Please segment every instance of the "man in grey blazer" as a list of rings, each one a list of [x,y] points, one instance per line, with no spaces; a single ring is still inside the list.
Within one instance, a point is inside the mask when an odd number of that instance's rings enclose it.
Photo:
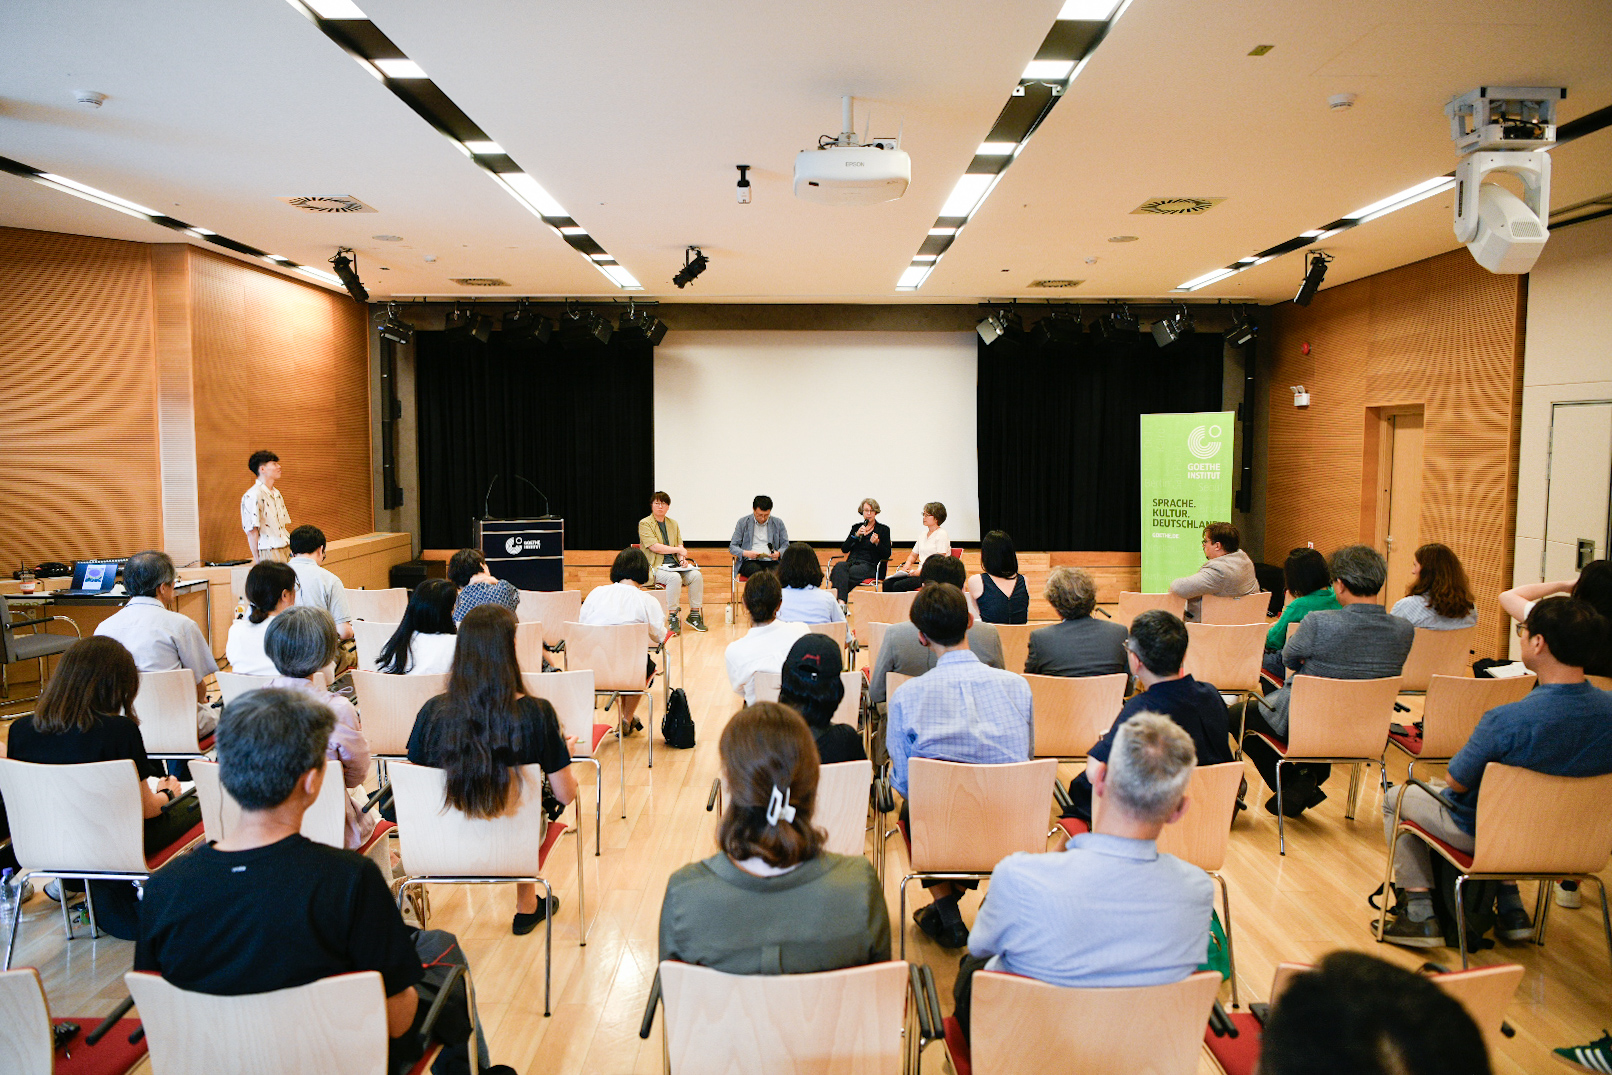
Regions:
[[[1090,574],[1083,569],[1061,566],[1049,573],[1045,589],[1045,597],[1061,618],[1060,622],[1029,633],[1027,658],[1023,673],[1072,677],[1104,675],[1128,670],[1125,643],[1128,633],[1124,626],[1107,620],[1099,620],[1091,616],[1096,604],[1096,585]]]
[[[1240,530],[1230,522],[1214,522],[1205,528],[1202,544],[1206,562],[1195,574],[1172,581],[1168,592],[1188,599],[1185,619],[1190,622],[1200,620],[1202,595],[1240,597],[1260,592],[1254,564],[1249,556],[1240,549]]]
[[[889,626],[881,643],[869,686],[869,697],[874,704],[886,701],[886,677],[890,672],[911,676],[921,676],[936,666],[938,658],[933,649],[922,644],[916,626],[910,621]],[[968,629],[966,637],[969,648],[982,663],[997,669],[1004,667],[1000,637],[995,625],[975,620]],[[934,554],[927,558],[921,567],[919,578],[923,584],[946,582],[962,588],[966,581],[966,570],[961,560],[948,555]]]
[[[1415,629],[1409,622],[1390,615],[1378,598],[1386,579],[1387,565],[1382,555],[1369,546],[1353,545],[1334,551],[1329,561],[1334,591],[1342,609],[1314,611],[1305,617],[1282,651],[1284,666],[1299,675],[1354,680],[1399,676],[1412,645]],[[1327,798],[1320,786],[1330,774],[1330,764],[1303,764],[1284,767],[1283,804],[1287,816],[1296,816]],[[1247,707],[1246,730],[1287,738],[1290,687],[1284,687]],[[1248,738],[1243,746],[1270,788],[1276,788],[1277,751],[1259,738]],[[1272,814],[1276,811],[1274,794],[1265,806]]]
[[[789,544],[787,529],[782,519],[772,516],[773,501],[767,495],[758,495],[753,500],[752,512],[738,520],[729,547],[730,554],[739,561],[739,576],[747,579],[757,571],[774,569],[782,552]]]

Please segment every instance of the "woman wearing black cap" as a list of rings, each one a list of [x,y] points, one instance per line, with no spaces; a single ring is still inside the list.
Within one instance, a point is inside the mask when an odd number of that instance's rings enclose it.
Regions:
[[[806,722],[818,747],[821,764],[863,760],[866,756],[861,735],[854,726],[832,722],[833,715],[844,697],[845,689],[840,676],[842,665],[839,645],[826,635],[807,633],[794,642],[783,664],[780,703],[798,711]]]

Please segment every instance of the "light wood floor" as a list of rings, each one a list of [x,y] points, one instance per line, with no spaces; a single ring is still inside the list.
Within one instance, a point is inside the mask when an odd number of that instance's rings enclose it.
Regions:
[[[469,955],[492,1058],[525,1073],[660,1072],[660,1025],[646,1042],[637,1033],[657,957],[658,916],[666,879],[679,865],[714,853],[714,819],[704,808],[717,765],[716,742],[723,723],[736,707],[723,670],[723,648],[741,629],[723,625],[715,609],[710,634],[685,633],[687,686],[700,740],[695,750],[676,751],[657,743],[654,770],[645,769],[645,739],[627,741],[627,820],[622,821],[614,746],[603,748],[605,811],[602,856],[593,856],[592,768],[579,766],[586,811],[585,881],[590,932],[580,948],[574,835],[561,840],[550,860],[552,882],[562,901],[554,935],[553,1016],[543,1017],[543,932],[517,939],[508,932],[514,893],[503,886],[439,887],[432,891],[433,926],[456,932]],[[1243,1003],[1265,997],[1276,962],[1313,960],[1336,948],[1359,949],[1414,969],[1425,955],[1374,943],[1367,926],[1374,913],[1364,900],[1382,879],[1384,851],[1377,780],[1370,779],[1355,822],[1343,818],[1348,771],[1336,767],[1328,801],[1289,829],[1288,856],[1277,857],[1275,820],[1261,808],[1265,795],[1250,764],[1251,809],[1236,821],[1225,873],[1230,886],[1237,968]],[[1587,885],[1583,910],[1552,909],[1546,947],[1504,946],[1475,955],[1474,964],[1519,961],[1527,970],[1508,1017],[1517,1032],[1494,1063],[1497,1073],[1552,1070],[1551,1047],[1589,1042],[1612,1023],[1612,981],[1594,893]],[[55,1014],[97,1016],[123,997],[121,975],[130,967],[133,944],[112,939],[64,941],[57,905],[38,894],[24,909],[15,964],[40,968]],[[909,924],[908,956],[933,966],[947,1010],[958,954],[937,948]],[[903,851],[892,841],[887,895],[893,919]],[[925,1072],[946,1071],[942,1045],[925,1053]],[[1454,950],[1432,949],[1424,957],[1451,965],[1459,962]],[[1531,885],[1524,884],[1524,900],[1531,907]],[[1200,1071],[1217,1070],[1206,1055]],[[972,921],[976,896],[964,907]]]

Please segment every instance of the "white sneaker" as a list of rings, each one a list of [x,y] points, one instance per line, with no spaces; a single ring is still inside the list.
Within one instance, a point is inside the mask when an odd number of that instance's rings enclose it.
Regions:
[[[1572,888],[1566,888],[1563,882],[1558,881],[1553,884],[1555,902],[1558,906],[1569,909],[1576,909],[1582,906],[1582,900],[1576,882]]]

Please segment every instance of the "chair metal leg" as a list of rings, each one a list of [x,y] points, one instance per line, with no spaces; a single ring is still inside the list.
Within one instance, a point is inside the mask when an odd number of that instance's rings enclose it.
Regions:
[[[1361,763],[1353,763],[1351,767],[1351,775],[1346,807],[1346,819],[1353,821],[1356,807],[1356,802],[1361,782]]]
[[[3,965],[0,965],[0,971],[10,970],[17,932],[20,925],[20,917],[22,901],[22,880],[17,878],[17,899],[12,910],[7,937]]]
[[[1545,942],[1545,928],[1550,912],[1550,907],[1553,901],[1547,899],[1540,905],[1541,913],[1537,916],[1535,930],[1535,942],[1537,946],[1543,946]],[[1541,888],[1549,888],[1548,884],[1541,882]]]
[[[1546,905],[1549,900],[1551,889],[1551,882],[1542,880],[1537,883],[1536,904],[1533,920],[1535,924],[1533,941],[1537,946],[1543,944],[1542,929]]]
[[[1229,906],[1229,890],[1224,877],[1218,873],[1209,874],[1220,886],[1222,897],[1223,921],[1227,947],[1229,969],[1232,991],[1233,1009],[1239,1007],[1239,998],[1236,973],[1232,921]]]
[[[905,950],[907,927],[906,885],[915,875],[909,874],[904,876],[899,885],[899,909],[898,930],[900,938],[899,945],[899,959],[906,960]]]
[[[584,853],[583,846],[585,842],[581,801],[580,797],[575,801],[576,813],[576,824],[575,829],[576,843],[579,931],[580,935],[579,946],[585,946],[587,942],[588,922],[585,911],[585,898]]]
[[[1463,896],[1463,886],[1466,879],[1465,875],[1457,875],[1454,885],[1459,947],[1460,951],[1462,971],[1468,969],[1468,952],[1465,914]]]
[[[93,894],[91,888],[91,882],[85,880],[85,899],[91,931],[91,940],[99,939],[100,935],[93,902]]]
[[[1603,921],[1603,927],[1608,945],[1609,959],[1612,959],[1612,915],[1609,911],[1607,892],[1605,883],[1598,877],[1592,876],[1588,878],[1595,881],[1599,889]],[[1541,882],[1541,890],[1548,890],[1551,885],[1547,882]]]
[[[621,819],[626,821],[627,815],[625,803],[627,795],[625,781],[625,744],[618,724],[617,730],[618,748],[618,760],[621,798]]]
[[[553,921],[555,916],[552,906],[552,888],[546,880],[538,877],[537,881],[542,884],[544,891],[544,906],[547,911],[545,918],[545,1005],[544,1016],[548,1018],[551,1014],[550,994],[551,990]]]
[[[1275,765],[1278,831],[1279,829],[1279,855],[1285,856],[1285,812],[1283,808],[1283,795],[1281,775],[1282,769],[1285,759],[1278,759]]]
[[[1378,942],[1383,944],[1383,934],[1386,927],[1386,920],[1393,890],[1395,852],[1398,842],[1402,835],[1399,828],[1403,801],[1403,790],[1396,800],[1393,821],[1390,831],[1393,835],[1389,842],[1383,885],[1381,894],[1382,898],[1377,933]]]
[[[68,893],[61,878],[55,878],[61,898],[59,902],[62,915],[65,935],[69,941],[75,939],[74,931],[72,925],[71,916],[68,910]]]

